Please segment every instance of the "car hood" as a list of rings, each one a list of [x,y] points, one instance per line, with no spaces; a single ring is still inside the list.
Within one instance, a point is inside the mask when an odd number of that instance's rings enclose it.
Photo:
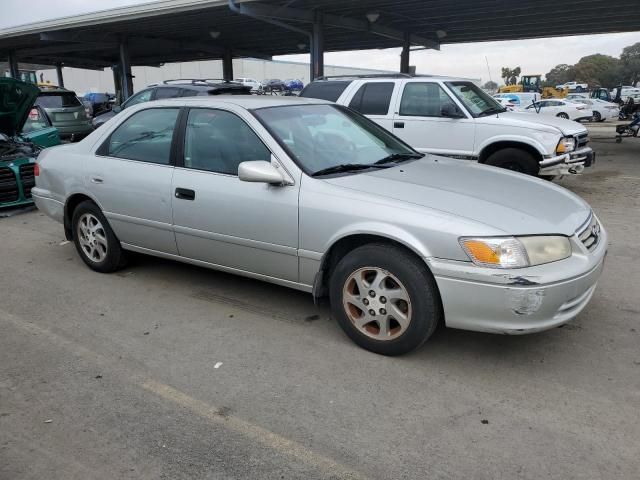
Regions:
[[[534,112],[528,112],[507,111],[497,115],[501,123],[508,122],[512,125],[525,128],[530,128],[547,131],[551,128],[557,129],[564,135],[575,135],[587,132],[583,125],[573,121],[549,115],[541,115]],[[496,118],[495,115],[490,117],[481,117],[478,121],[488,118]]]
[[[5,77],[0,77],[0,132],[12,137],[21,131],[28,117],[29,112],[33,106],[36,99],[40,91],[37,86],[11,78]]]
[[[571,236],[587,219],[591,210],[588,204],[575,194],[550,182],[510,171],[466,161],[457,160],[434,156],[428,156],[420,160],[408,162],[389,168],[326,179],[331,184],[356,191],[409,203],[481,223],[498,230],[497,234],[511,235],[556,234]],[[474,231],[464,235],[475,235]]]

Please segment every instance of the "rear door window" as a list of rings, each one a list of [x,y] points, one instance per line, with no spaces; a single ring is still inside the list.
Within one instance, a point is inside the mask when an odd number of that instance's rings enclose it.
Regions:
[[[113,132],[105,143],[99,150],[99,154],[125,159],[135,160],[165,165],[170,163],[172,140],[179,108],[154,108],[137,112],[127,119]]]
[[[368,82],[361,86],[348,106],[365,115],[387,115],[388,113],[394,86],[394,82]]]
[[[340,96],[351,82],[352,81],[320,81],[318,82],[313,82],[307,85],[301,92],[299,96],[302,97],[313,98],[326,100],[334,102],[337,101]]]
[[[43,92],[38,97],[35,104],[44,108],[65,108],[78,107],[82,105],[73,92]]]

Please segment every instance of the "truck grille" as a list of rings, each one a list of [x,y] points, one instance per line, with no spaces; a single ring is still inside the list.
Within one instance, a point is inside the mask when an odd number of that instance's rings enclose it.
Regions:
[[[576,140],[577,146],[576,144],[576,149],[579,148],[586,146],[589,142],[588,133],[584,133],[576,136]]]
[[[16,178],[12,170],[3,166],[0,170],[0,203],[4,203],[16,201],[18,200],[19,196],[18,186]]]
[[[587,249],[589,252],[596,248],[600,240],[601,231],[601,227],[595,215],[591,214],[590,218],[585,224],[577,233],[579,239]]]
[[[31,198],[31,190],[35,185],[34,164],[24,164],[20,166],[19,173],[20,171],[20,177],[23,189],[23,193],[25,198]]]

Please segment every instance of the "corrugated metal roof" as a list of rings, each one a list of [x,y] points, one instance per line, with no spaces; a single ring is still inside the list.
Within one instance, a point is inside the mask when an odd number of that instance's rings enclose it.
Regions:
[[[59,61],[69,66],[92,66],[97,68],[114,64],[118,58],[118,41],[125,36],[129,38],[131,62],[135,65],[155,64],[165,62],[220,58],[223,48],[232,48],[236,56],[267,56],[308,52],[309,40],[305,35],[232,12],[226,0],[163,0],[158,2],[45,21],[4,30],[0,35],[0,55],[15,51],[19,61],[54,64]],[[640,10],[637,0],[531,0],[520,2],[496,0],[263,0],[276,14],[280,7],[303,9],[363,21],[368,13],[379,13],[375,25],[411,33],[433,42],[454,43],[632,31],[640,30]],[[332,51],[398,47],[402,41],[365,31],[325,26],[325,51]],[[310,30],[310,23],[289,21],[301,29]],[[42,39],[42,32],[56,38]],[[246,6],[256,5],[254,1],[245,1]],[[220,32],[215,39],[210,32]]]

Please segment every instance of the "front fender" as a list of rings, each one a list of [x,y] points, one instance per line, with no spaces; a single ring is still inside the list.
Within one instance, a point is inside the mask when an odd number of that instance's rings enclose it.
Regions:
[[[533,148],[543,157],[550,155],[554,150],[559,139],[555,138],[551,139],[551,135],[533,131],[531,133],[532,137],[513,134],[508,134],[495,136],[485,139],[480,143],[478,145],[477,149],[479,157],[482,157],[482,153],[489,147],[502,142],[523,144]]]

